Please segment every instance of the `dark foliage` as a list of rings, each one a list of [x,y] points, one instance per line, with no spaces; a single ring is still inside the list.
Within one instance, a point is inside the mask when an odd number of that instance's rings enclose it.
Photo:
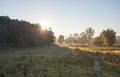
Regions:
[[[104,46],[104,42],[102,41],[101,37],[95,37],[93,40],[93,45],[98,46]]]
[[[17,46],[15,47],[26,46],[43,46],[52,44],[54,41],[54,34],[51,29],[51,27],[48,31],[48,29],[43,30],[41,26],[42,25],[36,24],[32,24],[26,21],[20,20],[22,21],[15,19],[11,19],[7,16],[0,16],[0,47],[12,47],[10,46],[14,47]]]
[[[113,45],[115,41],[116,32],[112,29],[106,29],[108,30],[103,30],[103,31],[100,35],[100,36],[102,39],[105,45],[109,47],[112,46],[113,46]]]

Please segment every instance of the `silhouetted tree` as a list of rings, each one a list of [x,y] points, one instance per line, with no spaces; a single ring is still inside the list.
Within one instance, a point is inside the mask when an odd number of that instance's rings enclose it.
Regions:
[[[65,40],[63,35],[60,35],[58,38],[58,41],[61,45],[64,41]]]
[[[11,19],[7,16],[0,16],[0,47],[13,46],[38,46],[51,45],[54,41],[54,37],[55,39],[54,32],[53,34],[52,29],[48,29],[44,30],[40,27],[42,26],[38,24],[32,24],[26,21],[20,20],[22,21],[20,21],[16,19]]]

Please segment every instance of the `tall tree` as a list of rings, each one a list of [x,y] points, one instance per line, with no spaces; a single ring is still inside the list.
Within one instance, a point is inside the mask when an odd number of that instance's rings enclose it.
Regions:
[[[103,41],[106,46],[112,46],[114,44],[115,40],[116,32],[112,29],[106,29],[108,30],[103,30],[100,35],[100,37],[101,37]]]
[[[79,35],[80,34],[76,33],[74,34],[73,35],[73,43],[77,45],[79,42]]]
[[[84,32],[83,31],[80,35],[79,43],[83,45],[85,45],[87,42],[87,34]]]
[[[65,39],[65,43],[68,44],[72,45],[73,41],[73,35],[71,34]]]
[[[37,24],[32,24],[26,21],[20,20],[22,21],[15,19],[11,19],[7,16],[0,16],[0,47],[7,46],[40,46],[51,45],[54,41],[54,32],[53,34],[52,29],[50,29],[42,30],[41,25]]]
[[[64,41],[65,40],[63,35],[59,35],[58,40],[58,41],[61,45]]]
[[[90,47],[91,43],[91,39],[93,36],[95,32],[93,28],[92,30],[92,27],[89,27],[85,29],[85,32],[87,36],[88,44]]]

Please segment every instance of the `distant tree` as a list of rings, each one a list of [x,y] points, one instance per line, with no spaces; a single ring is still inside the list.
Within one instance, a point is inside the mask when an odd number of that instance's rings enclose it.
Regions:
[[[80,35],[79,42],[81,45],[85,45],[87,42],[87,34],[84,32],[83,31]]]
[[[116,32],[112,29],[106,29],[108,30],[103,30],[100,35],[101,38],[106,46],[112,46],[114,44],[115,40]]]
[[[79,35],[80,34],[76,33],[74,34],[73,35],[73,43],[77,45],[79,42]]]
[[[58,38],[58,41],[61,45],[64,41],[65,40],[63,35],[60,35]]]
[[[93,40],[93,45],[98,46],[103,46],[104,43],[103,42],[101,38],[99,37],[95,37]]]
[[[68,44],[72,45],[73,41],[73,35],[71,34],[65,39],[65,43]]]
[[[115,46],[120,46],[120,36],[116,36],[115,41]]]
[[[92,27],[89,27],[85,29],[85,31],[87,38],[88,44],[90,47],[91,43],[91,39],[93,36],[95,32],[93,28],[92,30]]]

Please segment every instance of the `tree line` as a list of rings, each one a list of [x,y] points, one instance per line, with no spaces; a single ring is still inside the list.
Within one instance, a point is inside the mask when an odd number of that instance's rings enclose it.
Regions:
[[[21,20],[15,19],[11,19],[7,16],[0,16],[0,47],[12,47],[27,46],[40,46],[51,45],[54,41],[54,37],[55,39],[54,33],[51,28],[47,29],[42,29],[42,26],[38,24],[33,24],[29,22]]]
[[[93,36],[95,32],[95,30],[91,27],[89,27],[85,29],[85,31],[80,33],[79,35],[78,33],[72,34],[68,35],[70,36],[65,37],[62,35],[59,36],[57,40],[59,44],[63,44],[64,42],[64,44],[73,45],[88,46],[93,46],[91,45],[98,46],[107,46],[108,47],[113,46],[113,43],[114,45],[116,38],[115,40],[116,34],[116,32],[111,28],[107,28],[109,29],[104,30],[100,33],[98,37],[94,37],[93,39]]]

